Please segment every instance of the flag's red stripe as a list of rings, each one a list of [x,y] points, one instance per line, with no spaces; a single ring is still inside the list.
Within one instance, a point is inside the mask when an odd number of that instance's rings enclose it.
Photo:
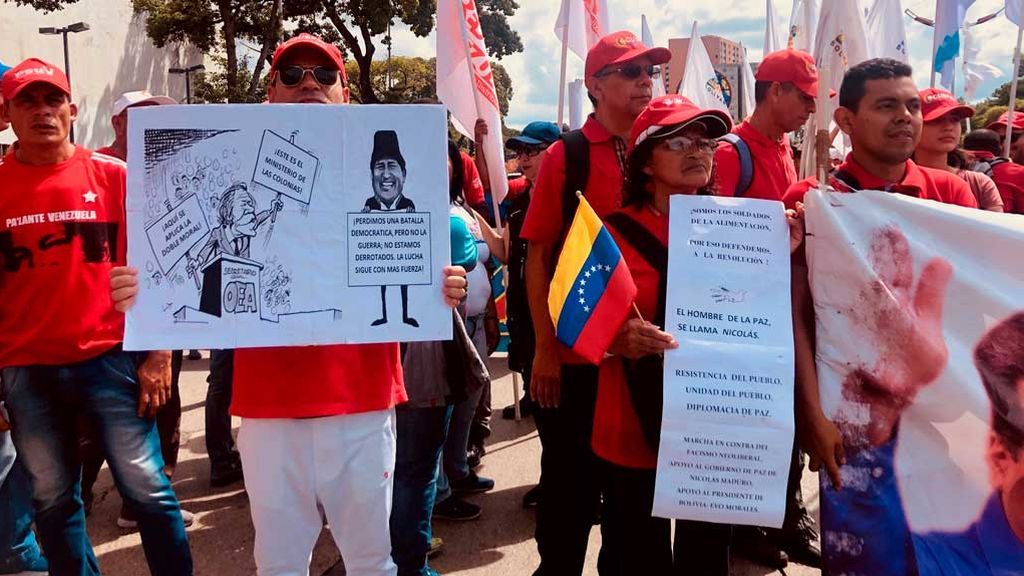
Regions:
[[[637,290],[625,262],[621,258],[611,276],[603,294],[580,333],[572,350],[593,364],[599,364],[623,322],[630,313]]]

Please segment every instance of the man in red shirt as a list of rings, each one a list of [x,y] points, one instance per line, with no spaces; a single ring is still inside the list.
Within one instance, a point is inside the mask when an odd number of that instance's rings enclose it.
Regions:
[[[988,175],[996,184],[1003,202],[1003,208],[1005,213],[1024,214],[1024,166],[1003,156],[1003,141],[996,132],[986,129],[979,129],[969,133],[965,136],[963,147],[973,155],[975,163],[972,169]],[[1018,142],[1024,142],[1024,138],[1019,138]]]
[[[754,88],[756,106],[750,117],[735,127],[731,135],[722,139],[715,155],[716,188],[718,195],[777,200],[799,179],[787,133],[801,128],[816,109],[815,99],[818,91],[818,75],[813,56],[791,48],[767,54],[757,69]],[[750,559],[777,568],[785,567],[789,558],[804,564],[814,566],[820,565],[820,552],[815,543],[818,537],[812,519],[804,506],[800,482],[805,458],[795,445],[790,475],[786,519],[782,529],[766,531],[756,527],[737,527],[734,536],[734,547],[737,553]]]
[[[307,574],[311,552],[322,529],[321,507],[330,525],[332,534],[350,573],[369,576],[397,574],[392,560],[389,524],[396,447],[394,406],[406,400],[398,343],[235,349],[232,413],[243,419],[238,439],[255,532],[254,554],[259,575]],[[271,63],[268,96],[269,103],[348,104],[349,92],[340,49],[308,34],[301,34],[277,46]],[[121,311],[133,305],[137,289],[137,271],[122,267],[112,273],[113,298]],[[466,294],[465,269],[446,266],[443,292],[448,305],[454,307]]]
[[[838,191],[883,190],[946,203],[976,208],[977,204],[968,184],[953,173],[919,166],[910,159],[920,139],[923,122],[919,92],[913,80],[911,66],[891,59],[873,59],[854,66],[846,73],[839,95],[839,106],[834,115],[835,122],[851,139],[852,151],[830,179],[829,185]],[[843,440],[839,430],[823,413],[818,392],[813,334],[814,306],[810,291],[807,266],[802,249],[795,253],[793,267],[794,336],[795,340],[797,416],[803,446],[811,456],[811,470],[818,470],[823,464],[834,485],[839,486],[839,466],[844,463]],[[783,198],[788,208],[802,201],[807,191],[819,185],[813,177],[792,185]],[[842,536],[825,534],[823,539],[826,568],[832,552],[830,544]]]
[[[1011,141],[1010,157],[1015,163],[1024,165],[1024,126],[1024,111],[1019,110],[1014,113]],[[1009,112],[1003,112],[996,121],[989,124],[986,128],[995,131],[999,137],[1001,143],[1005,141],[1009,120]],[[1000,144],[1000,150],[1004,149],[1002,144]]]
[[[715,155],[716,186],[718,195],[778,200],[798,178],[797,172],[787,134],[802,127],[816,108],[815,103],[818,86],[818,75],[813,58],[807,53],[792,49],[785,49],[768,54],[758,67],[754,89],[756,106],[751,116],[733,129],[733,137],[741,141],[735,144],[724,140],[720,143]],[[740,149],[743,145],[747,148],[750,164],[749,179],[744,183]]]
[[[0,254],[3,258],[0,304],[0,363],[3,395],[9,412],[13,441],[32,480],[38,531],[54,574],[99,574],[99,568],[86,533],[76,450],[78,421],[84,414],[99,431],[118,490],[137,514],[150,572],[163,575],[191,575],[192,561],[178,502],[165,475],[153,415],[166,402],[170,387],[170,352],[128,353],[121,349],[125,321],[110,302],[109,270],[125,261],[125,203],[126,168],[123,162],[71,144],[66,137],[77,113],[65,74],[60,69],[38,59],[28,59],[6,73],[0,83],[4,101],[0,116],[10,123],[18,140],[0,164],[0,180],[5,186],[0,202]]]
[[[159,105],[174,105],[178,102],[168,96],[160,95],[155,96],[143,90],[123,93],[114,104],[111,117],[111,122],[115,135],[114,141],[108,146],[98,149],[97,152],[127,161],[128,133],[128,109]]]
[[[570,133],[548,148],[532,191],[532,198],[520,236],[529,242],[525,276],[528,301],[536,337],[530,392],[540,408],[534,415],[543,445],[541,465],[542,480],[536,531],[540,565],[534,576],[569,576],[582,573],[591,526],[599,505],[601,477],[599,465],[590,445],[597,390],[597,367],[586,363],[557,341],[547,302],[551,275],[558,256],[558,247],[575,206],[565,204],[574,200],[573,191],[566,193],[566,177],[576,180],[566,156],[582,135],[582,150],[590,157],[583,192],[599,217],[620,208],[627,140],[633,121],[651,100],[652,82],[660,75],[657,67],[671,59],[666,48],[646,48],[631,32],[619,31],[604,37],[589,51],[585,66],[586,86],[595,110],[579,133]],[[614,564],[614,551],[603,546],[598,564],[602,572]]]

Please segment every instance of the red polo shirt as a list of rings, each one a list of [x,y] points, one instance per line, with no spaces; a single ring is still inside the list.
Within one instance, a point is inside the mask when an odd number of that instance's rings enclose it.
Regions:
[[[753,176],[751,184],[744,197],[771,200],[780,200],[788,188],[799,179],[795,165],[791,148],[785,135],[777,141],[772,140],[755,129],[747,120],[734,128],[733,133],[740,137],[749,147],[753,163]],[[720,142],[715,155],[715,169],[718,194],[722,196],[734,196],[740,175],[740,162],[738,153],[733,145],[727,142]]]
[[[598,390],[592,436],[592,449],[597,456],[616,465],[633,468],[655,469],[658,455],[646,442],[625,378],[621,356],[613,356],[603,360],[599,369]],[[656,317],[659,274],[636,249],[618,235],[613,227],[608,227],[620,250],[637,287],[636,306],[645,319]],[[621,210],[641,224],[667,247],[668,241],[668,217],[654,212],[648,207],[638,208],[632,206]]]
[[[563,142],[559,139],[547,149],[535,184],[531,192],[533,199],[528,210],[521,234],[522,238],[536,243],[553,245],[559,241],[563,225],[562,204],[566,160]],[[626,143],[613,135],[597,121],[594,115],[590,115],[582,129],[583,134],[589,142],[590,150],[589,164],[590,170],[584,195],[599,217],[604,217],[621,206],[623,176],[616,145],[621,146],[624,153]]]
[[[919,166],[911,160],[906,160],[906,169],[903,179],[898,183],[890,183],[870,173],[857,163],[850,153],[844,163],[839,166],[838,171],[845,171],[856,180],[860,190],[883,190],[931,200],[973,208],[977,208],[977,202],[968,184],[953,173]],[[783,199],[787,207],[793,208],[798,201],[802,201],[807,191],[818,186],[817,178],[811,177],[798,182],[789,188]],[[854,191],[853,183],[843,182],[832,176],[829,184],[837,190],[845,192]]]
[[[231,409],[233,415],[248,418],[302,418],[331,416],[385,410],[407,400],[398,343],[380,344],[352,344],[317,346],[237,349],[234,356],[234,374]]]
[[[996,164],[992,168],[992,176],[1003,200],[1004,212],[1018,214],[1024,214],[1024,166],[1008,161]]]

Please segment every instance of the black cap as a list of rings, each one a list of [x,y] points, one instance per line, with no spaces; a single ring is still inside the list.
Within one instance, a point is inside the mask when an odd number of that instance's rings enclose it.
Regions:
[[[392,130],[381,130],[374,133],[374,145],[370,162],[371,169],[379,160],[387,158],[393,159],[397,161],[404,172],[406,169],[406,164],[400,150],[396,132]]]

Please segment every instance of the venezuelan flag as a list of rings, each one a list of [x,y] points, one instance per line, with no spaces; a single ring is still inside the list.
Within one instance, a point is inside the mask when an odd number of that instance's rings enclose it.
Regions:
[[[579,195],[579,205],[563,245],[550,287],[548,305],[558,340],[588,361],[597,364],[601,361],[619,328],[629,312],[636,295],[637,289],[620,251],[610,234],[584,197]]]

